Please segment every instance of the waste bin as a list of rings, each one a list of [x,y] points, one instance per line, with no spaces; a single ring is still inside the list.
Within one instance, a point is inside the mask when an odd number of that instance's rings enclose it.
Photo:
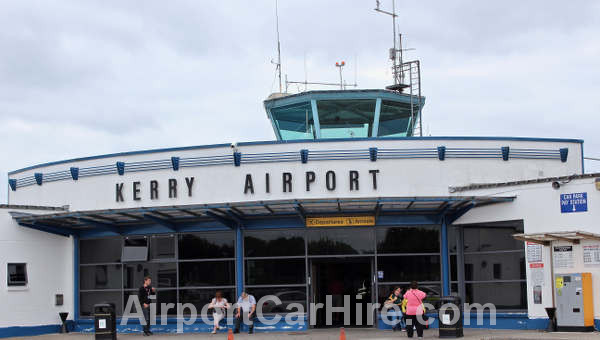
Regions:
[[[102,303],[94,305],[94,315],[95,335],[95,339],[110,339],[115,340],[117,339],[116,330],[116,319],[115,304],[111,303]]]
[[[440,299],[441,306],[438,310],[439,324],[439,338],[456,338],[463,337],[463,306],[461,305],[461,301],[459,297],[451,296],[447,296]]]

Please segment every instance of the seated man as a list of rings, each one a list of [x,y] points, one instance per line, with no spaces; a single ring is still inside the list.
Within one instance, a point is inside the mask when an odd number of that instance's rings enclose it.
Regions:
[[[249,323],[249,334],[253,334],[254,326],[254,321],[256,317],[256,301],[254,296],[250,295],[243,291],[237,302],[237,306],[235,314],[235,322],[234,333],[239,333],[242,320],[247,316],[247,319]]]

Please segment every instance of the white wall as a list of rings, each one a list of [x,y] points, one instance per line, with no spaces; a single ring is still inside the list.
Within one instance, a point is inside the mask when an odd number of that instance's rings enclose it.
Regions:
[[[59,312],[69,312],[69,320],[73,317],[74,280],[73,273],[73,239],[22,227],[15,223],[8,212],[15,209],[0,209],[0,327],[45,325],[60,324]],[[17,287],[7,287],[7,263],[27,263],[28,284],[25,288]],[[55,307],[55,294],[64,294],[64,306]],[[27,213],[48,213],[43,211],[20,210]]]
[[[525,233],[539,233],[569,231],[583,231],[600,234],[600,192],[595,187],[594,178],[574,180],[564,184],[557,190],[553,189],[551,183],[545,183],[480,190],[467,191],[468,195],[516,196],[515,202],[492,205],[474,209],[469,212],[454,223],[457,224],[466,224],[496,221],[524,219]],[[543,254],[544,274],[544,283],[542,298],[543,303],[539,305],[533,304],[533,291],[531,269],[527,263],[527,273],[529,316],[533,318],[546,317],[545,307],[552,307],[552,280],[550,266],[550,247],[545,247]],[[583,267],[583,255],[581,246],[574,245],[575,266],[571,269],[558,271],[555,273],[564,273],[591,272],[595,295],[594,300],[595,319],[600,319],[600,268]],[[587,192],[588,212],[561,213],[560,204],[560,194]],[[598,241],[582,241],[583,244]]]
[[[473,183],[498,182],[536,178],[543,176],[564,176],[581,172],[581,148],[580,143],[491,140],[388,140],[252,145],[240,146],[238,150],[241,154],[275,152],[298,152],[302,149],[317,150],[368,150],[369,146],[383,149],[402,149],[435,148],[441,145],[451,148],[493,148],[499,151],[502,146],[508,146],[513,149],[540,149],[557,150],[565,147],[569,148],[568,161],[535,159],[464,159],[448,158],[444,161],[434,159],[378,159],[375,163],[368,160],[342,160],[312,161],[302,165],[301,161],[254,164],[243,164],[237,168],[233,164],[188,168],[181,168],[178,172],[171,169],[130,173],[120,176],[116,173],[94,177],[80,178],[77,182],[70,179],[19,188],[9,192],[9,203],[50,206],[70,205],[72,210],[87,210],[157,206],[291,199],[379,197],[449,196],[448,187]],[[31,176],[36,172],[47,173],[68,170],[71,166],[82,167],[105,165],[113,165],[118,161],[129,162],[159,160],[169,160],[171,156],[184,157],[201,157],[213,155],[230,155],[233,150],[229,147],[167,152],[149,153],[60,164],[26,171],[9,176],[14,179]],[[333,192],[325,189],[325,172],[333,169],[337,176],[337,188]],[[358,170],[360,174],[360,191],[349,191],[349,170]],[[293,193],[282,193],[282,172],[290,172],[293,176]],[[177,199],[168,197],[167,188],[169,178],[177,178],[180,191]],[[255,194],[243,194],[246,174],[252,174],[255,188]],[[149,189],[151,179],[159,181],[159,199],[150,200]],[[308,193],[305,188],[305,171],[315,171],[316,181]],[[125,202],[115,202],[116,183],[124,183]],[[193,197],[189,197],[185,191],[185,177],[195,177]],[[133,181],[141,181],[141,201],[134,201],[132,191]],[[378,190],[372,190],[370,169],[379,169]],[[271,178],[271,193],[265,193],[265,175],[268,171]]]

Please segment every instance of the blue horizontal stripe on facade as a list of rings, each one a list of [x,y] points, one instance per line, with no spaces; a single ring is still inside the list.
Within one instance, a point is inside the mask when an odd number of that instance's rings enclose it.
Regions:
[[[7,174],[12,175],[21,172],[38,168],[62,164],[67,163],[85,161],[107,158],[126,156],[155,153],[166,152],[186,151],[190,150],[207,149],[217,148],[230,146],[230,144],[215,144],[211,145],[192,146],[184,147],[180,147],[166,148],[132,151],[99,155],[86,157],[76,158],[58,161],[51,162],[35,165],[28,167],[12,171]]]
[[[180,167],[189,167],[233,164],[237,166],[241,164],[303,161],[301,162],[335,160],[373,160],[370,149],[346,150],[310,150],[302,149],[305,153],[305,159],[302,158],[301,151],[289,152],[250,153],[248,154],[236,153],[237,158],[232,155],[224,155],[190,158],[180,158]],[[516,149],[508,157],[503,153],[502,148],[444,148],[444,159],[448,158],[483,159],[501,158],[507,160],[511,158],[518,159],[556,159],[564,162],[564,156],[561,156],[561,150],[529,149]],[[119,168],[119,174],[146,171],[172,169],[172,159],[162,159],[164,160],[141,161],[128,163],[122,162],[116,162],[120,166],[112,165],[107,165],[84,168],[79,169],[80,177],[96,176],[115,173],[115,168]],[[433,158],[439,157],[439,148],[420,148],[418,149],[378,149],[378,158],[384,159]],[[44,175],[44,181],[56,181],[72,179],[70,169],[46,174],[40,174],[18,179],[14,189],[35,184],[41,185],[41,176]],[[237,162],[231,162],[235,158]]]
[[[305,325],[286,325],[283,316],[281,321],[272,325],[266,325],[258,321],[255,322],[255,332],[280,332],[303,331],[308,330],[306,315],[299,316]],[[183,326],[183,333],[209,333],[213,330],[212,317],[207,315],[208,324],[202,321],[199,316],[195,323]],[[130,318],[125,325],[121,325],[122,318],[117,318],[117,329],[118,333],[141,333],[143,329],[138,318]],[[151,330],[155,333],[176,333],[178,318],[167,318],[167,325],[160,325],[159,316],[157,316],[157,325],[151,326]],[[92,319],[83,319],[78,321],[75,327],[75,332],[88,333],[94,333],[94,324]],[[225,329],[218,333],[227,334],[228,329],[233,329],[233,320],[228,318],[222,321],[222,325]],[[242,323],[241,332],[248,332],[248,327]],[[266,320],[271,320],[267,316]]]
[[[524,137],[505,137],[491,136],[487,137],[481,136],[442,136],[440,137],[427,136],[423,137],[387,137],[365,138],[338,138],[334,139],[279,141],[275,140],[267,141],[241,142],[237,143],[238,146],[259,145],[284,144],[305,143],[325,143],[355,141],[395,141],[434,140],[444,140],[485,141],[519,141],[542,142],[574,143],[583,144],[584,140],[578,139],[544,138]],[[132,151],[91,156],[57,161],[39,164],[23,168],[9,172],[8,175],[13,175],[22,172],[38,168],[68,163],[85,161],[125,156],[156,153],[220,148],[229,146],[232,144],[215,144],[207,145],[182,147],[164,148]]]
[[[25,336],[36,336],[40,335],[57,333],[61,330],[61,325],[57,324],[55,325],[50,325],[28,326],[20,326],[0,328],[0,338],[22,337]],[[73,327],[72,322],[70,322],[72,328]]]
[[[477,314],[468,314],[464,316],[466,321],[468,318],[469,324],[464,324],[464,328],[498,329],[529,330],[540,330],[547,329],[549,320],[546,318],[529,319],[527,313],[509,313],[497,312],[496,317],[495,324],[491,324],[490,313],[484,313],[483,316],[482,324],[478,325],[477,322]],[[438,316],[434,313],[428,313],[427,315],[430,321],[429,328],[439,328]],[[385,324],[381,318],[381,315],[378,315],[378,329],[391,329],[391,326]],[[596,320],[597,323],[600,320]]]

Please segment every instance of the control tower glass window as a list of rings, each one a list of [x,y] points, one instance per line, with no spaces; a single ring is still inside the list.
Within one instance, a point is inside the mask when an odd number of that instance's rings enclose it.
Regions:
[[[370,99],[368,100],[321,100],[317,101],[317,109],[319,118],[321,138],[344,138],[371,137],[374,120],[376,99]]]
[[[270,111],[274,122],[281,136],[282,140],[316,139],[311,102],[304,102],[302,103],[275,108]]]
[[[414,122],[417,118],[418,112],[418,106],[414,106],[413,113],[413,117],[411,118],[410,104],[388,101],[382,101],[378,133],[378,137],[402,137],[411,136],[413,130]]]

